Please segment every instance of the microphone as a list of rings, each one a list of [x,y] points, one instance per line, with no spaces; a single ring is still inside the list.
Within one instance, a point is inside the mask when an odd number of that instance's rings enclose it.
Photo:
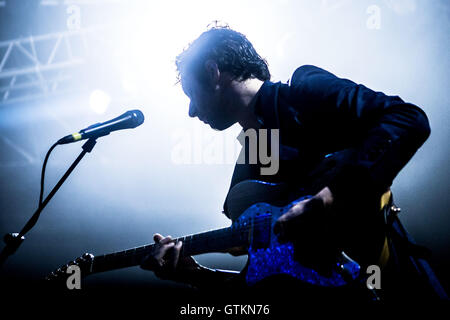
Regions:
[[[119,116],[111,120],[105,122],[92,125],[73,134],[65,136],[58,141],[58,144],[65,144],[91,138],[96,138],[110,134],[110,132],[118,130],[134,128],[140,125],[144,122],[144,117],[143,113],[139,110],[130,110]]]

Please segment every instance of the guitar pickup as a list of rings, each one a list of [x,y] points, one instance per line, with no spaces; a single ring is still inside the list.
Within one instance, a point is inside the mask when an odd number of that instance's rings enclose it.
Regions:
[[[257,215],[253,220],[253,222],[250,242],[253,249],[259,249],[266,248],[270,246],[271,236],[271,223],[270,223],[272,216],[269,212],[265,214]]]

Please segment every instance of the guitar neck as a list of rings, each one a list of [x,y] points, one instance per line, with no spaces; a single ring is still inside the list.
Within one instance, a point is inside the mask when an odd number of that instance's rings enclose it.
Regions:
[[[226,252],[228,249],[248,244],[248,229],[243,230],[231,227],[219,229],[191,235],[174,239],[174,243],[182,240],[183,244],[181,252],[181,256],[188,256],[214,252]],[[155,244],[151,244],[100,256],[95,256],[93,260],[91,273],[95,273],[140,265],[142,261],[147,255],[151,253],[154,248]]]

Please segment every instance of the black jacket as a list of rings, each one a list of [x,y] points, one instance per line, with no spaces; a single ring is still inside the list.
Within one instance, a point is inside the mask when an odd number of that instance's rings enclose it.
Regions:
[[[269,181],[305,180],[325,158],[332,163],[333,169],[332,176],[326,184],[331,190],[338,202],[346,203],[361,191],[374,193],[378,198],[389,187],[396,176],[430,135],[429,123],[426,115],[419,107],[405,102],[397,96],[389,96],[348,80],[340,78],[320,68],[305,64],[296,70],[288,84],[265,81],[257,94],[255,110],[263,128],[280,129],[280,170],[275,176],[260,176],[260,165],[236,164],[230,188],[244,179],[259,179]],[[223,210],[227,215],[226,203]]]
[[[270,129],[279,129],[280,143],[280,165],[278,173],[272,176],[260,176],[260,164],[236,164],[230,188],[239,182],[248,179],[257,179],[272,182],[288,182],[307,185],[319,180],[316,191],[328,185],[333,193],[336,207],[342,209],[326,232],[334,242],[352,256],[359,257],[361,265],[377,264],[382,245],[389,238],[390,259],[384,271],[383,286],[387,287],[393,301],[403,296],[409,298],[423,297],[428,298],[447,296],[424,258],[414,250],[415,245],[395,215],[389,215],[389,207],[380,215],[379,207],[380,197],[391,185],[396,176],[430,135],[430,127],[426,114],[417,106],[405,102],[397,96],[389,96],[348,80],[340,78],[318,67],[307,65],[297,68],[288,84],[265,81],[255,99],[255,112],[263,128]],[[360,210],[372,202],[376,210]],[[224,213],[228,215],[225,200]],[[321,176],[327,176],[321,181]]]

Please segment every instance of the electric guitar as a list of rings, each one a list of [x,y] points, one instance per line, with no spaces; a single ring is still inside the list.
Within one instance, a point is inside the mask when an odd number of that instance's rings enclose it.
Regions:
[[[244,248],[249,258],[245,274],[245,278],[248,285],[252,285],[270,276],[285,274],[307,283],[314,285],[329,287],[337,287],[345,285],[359,277],[361,266],[355,261],[342,252],[333,257],[325,268],[317,269],[299,261],[296,257],[301,256],[301,252],[296,253],[294,244],[290,242],[280,242],[277,236],[273,231],[273,227],[278,218],[298,202],[309,197],[305,195],[293,200],[288,191],[286,185],[269,183],[255,180],[246,180],[235,185],[230,191],[227,198],[228,210],[233,221],[231,226],[224,228],[181,237],[173,240],[183,242],[180,256],[189,256],[215,252],[232,252],[237,248]],[[95,273],[140,265],[142,260],[154,250],[154,243],[126,250],[108,254],[95,256],[87,253],[56,270],[47,276],[46,280],[64,279],[68,277],[67,268],[71,265],[79,265],[82,277]]]

